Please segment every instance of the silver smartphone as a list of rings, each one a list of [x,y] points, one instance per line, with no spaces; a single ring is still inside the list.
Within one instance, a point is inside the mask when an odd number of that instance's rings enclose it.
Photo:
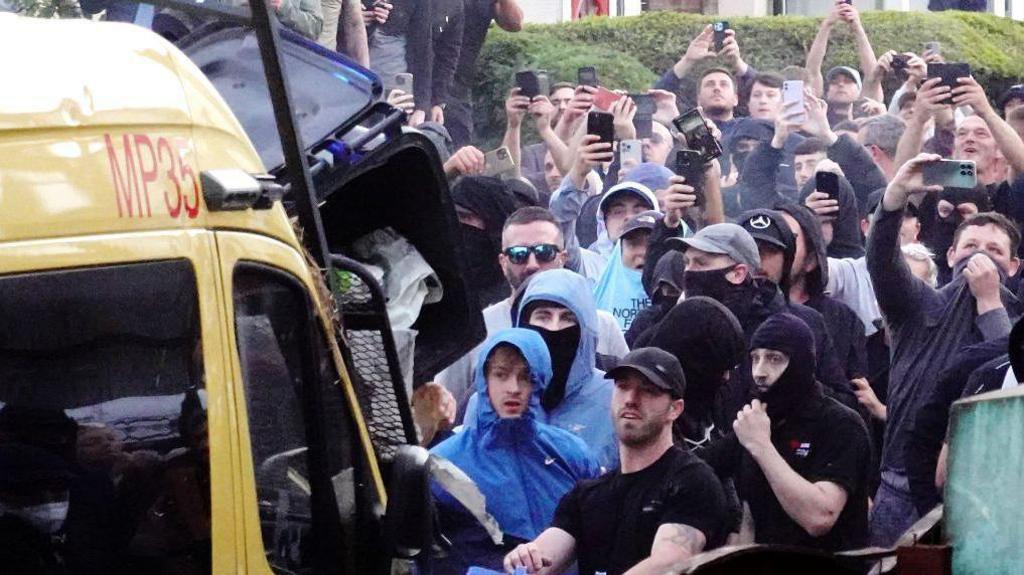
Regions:
[[[413,78],[413,74],[409,73],[399,73],[394,76],[390,86],[388,86],[389,91],[392,89],[398,89],[403,91],[408,94],[414,94]]]
[[[782,113],[786,114],[792,110],[796,109],[800,109],[800,114],[796,121],[801,123],[807,121],[807,116],[804,107],[804,82],[797,80],[783,81],[782,93],[783,99],[783,109]]]
[[[964,160],[941,160],[937,162],[925,165],[923,169],[923,180],[925,185],[940,185],[946,188],[974,189],[977,185],[977,179],[975,162]]]
[[[634,139],[632,140],[623,140],[619,142],[619,156],[620,166],[624,167],[627,166],[627,161],[630,162],[630,167],[638,165],[642,163],[642,141]]]
[[[494,177],[498,177],[512,173],[516,166],[507,147],[504,146],[485,153],[485,165],[483,175]]]

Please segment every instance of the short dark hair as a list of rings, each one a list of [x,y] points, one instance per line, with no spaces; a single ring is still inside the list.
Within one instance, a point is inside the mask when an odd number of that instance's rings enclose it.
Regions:
[[[759,84],[770,88],[781,89],[785,78],[780,74],[772,72],[763,72],[756,75],[750,85]]]
[[[1006,233],[1010,241],[1010,251],[1009,256],[1015,257],[1021,242],[1021,233],[1017,226],[1007,217],[997,212],[982,212],[968,217],[959,225],[954,233],[952,247],[956,249],[962,232],[968,227],[993,225],[999,228]]]
[[[734,91],[737,89],[737,83],[734,75],[728,70],[722,67],[712,67],[703,71],[700,76],[698,82],[698,90],[704,79],[708,76],[715,73],[720,73],[726,75],[732,83]]]
[[[828,147],[824,140],[814,137],[804,139],[794,149],[794,155],[804,155],[820,153],[824,153],[827,151]]]
[[[569,82],[556,82],[550,86],[549,96],[554,94],[558,90],[567,88],[570,89],[575,90],[576,86]]]
[[[916,92],[904,92],[900,97],[897,102],[897,110],[902,110],[905,106],[909,105],[913,105],[917,98]]]
[[[538,222],[546,222],[552,224],[558,231],[564,247],[564,240],[559,222],[549,210],[538,206],[528,206],[515,210],[505,221],[502,230],[503,234],[509,227],[519,225],[525,225]]]

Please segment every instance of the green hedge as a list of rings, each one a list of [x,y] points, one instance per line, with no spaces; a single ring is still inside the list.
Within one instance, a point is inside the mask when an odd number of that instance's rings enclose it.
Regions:
[[[574,81],[578,66],[595,65],[605,86],[634,90],[650,86],[658,75],[675,63],[690,41],[714,17],[668,12],[652,12],[630,18],[594,18],[558,25],[529,25],[520,33],[507,33],[493,26],[481,56],[474,96],[479,139],[488,146],[499,140],[504,127],[503,102],[515,71],[531,67],[550,70],[553,80]],[[889,49],[919,53],[926,41],[940,41],[947,61],[967,61],[992,97],[1024,76],[1024,25],[1013,20],[981,14],[956,12],[933,13],[867,12],[861,18],[878,55]],[[778,70],[789,64],[802,65],[821,20],[802,16],[729,18],[731,27],[736,30],[745,60],[760,70]],[[840,24],[833,32],[824,67],[842,64],[858,66],[853,40],[846,27]]]

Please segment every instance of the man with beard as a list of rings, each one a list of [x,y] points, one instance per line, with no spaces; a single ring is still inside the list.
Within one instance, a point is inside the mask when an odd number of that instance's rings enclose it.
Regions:
[[[611,406],[622,467],[595,480],[581,481],[559,504],[552,526],[531,542],[519,546],[505,557],[506,573],[525,566],[527,573],[560,573],[576,560],[580,573],[633,574],[670,572],[677,563],[722,543],[725,535],[725,506],[723,490],[709,467],[691,454],[673,445],[672,426],[683,412],[686,381],[679,362],[668,352],[654,348],[640,348],[630,353],[607,377],[615,380]]]
[[[1018,301],[1002,286],[1006,279],[1017,273],[1021,262],[1016,256],[1021,233],[1006,217],[990,212],[976,215],[964,222],[956,232],[946,258],[954,271],[951,283],[937,290],[912,275],[900,249],[899,236],[903,212],[912,193],[941,191],[942,186],[924,185],[923,171],[925,167],[941,160],[939,155],[921,154],[902,166],[887,188],[874,218],[867,246],[867,265],[880,308],[886,319],[891,335],[892,361],[887,402],[887,418],[881,466],[882,476],[871,519],[872,545],[890,546],[918,517],[909,492],[905,454],[908,431],[918,411],[931,392],[942,371],[951,365],[957,351],[966,346],[1006,336],[1010,330],[1010,314],[1017,315]]]
[[[754,398],[736,416],[732,434],[701,453],[720,476],[734,478],[739,498],[749,507],[754,527],[754,542],[761,544],[777,544],[809,547],[831,552],[863,547],[867,540],[867,503],[866,482],[870,456],[868,432],[857,414],[824,395],[814,377],[815,357],[813,335],[805,323],[795,316],[783,313],[770,317],[755,332],[750,343],[751,370],[753,383],[749,393]]]
[[[501,252],[497,257],[503,277],[512,291],[518,290],[524,282],[535,274],[548,270],[564,268],[571,259],[564,247],[564,241],[558,224],[548,210],[537,207],[527,207],[516,211],[505,222],[501,237]],[[478,350],[474,350],[458,360],[436,376],[436,382],[453,394],[459,405],[464,405],[470,393]],[[597,353],[615,357],[623,357],[629,350],[616,320],[607,312],[597,311]],[[512,327],[512,297],[507,297],[482,310],[488,336],[501,330]]]

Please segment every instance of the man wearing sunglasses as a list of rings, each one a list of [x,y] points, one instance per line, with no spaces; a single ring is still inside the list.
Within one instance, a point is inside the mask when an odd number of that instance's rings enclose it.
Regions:
[[[501,252],[498,256],[498,262],[514,293],[530,276],[546,270],[566,268],[575,271],[580,268],[573,265],[571,250],[564,249],[564,240],[558,223],[549,211],[538,207],[525,207],[514,212],[505,222],[501,238]],[[476,349],[439,373],[435,380],[454,395],[460,406],[464,406],[471,392]],[[607,312],[599,311],[597,353],[608,356],[623,357],[629,350],[616,320]],[[512,326],[511,318],[512,298],[506,298],[482,310],[488,335]],[[578,247],[575,251],[580,262],[577,266],[596,265],[600,262],[589,262]]]

